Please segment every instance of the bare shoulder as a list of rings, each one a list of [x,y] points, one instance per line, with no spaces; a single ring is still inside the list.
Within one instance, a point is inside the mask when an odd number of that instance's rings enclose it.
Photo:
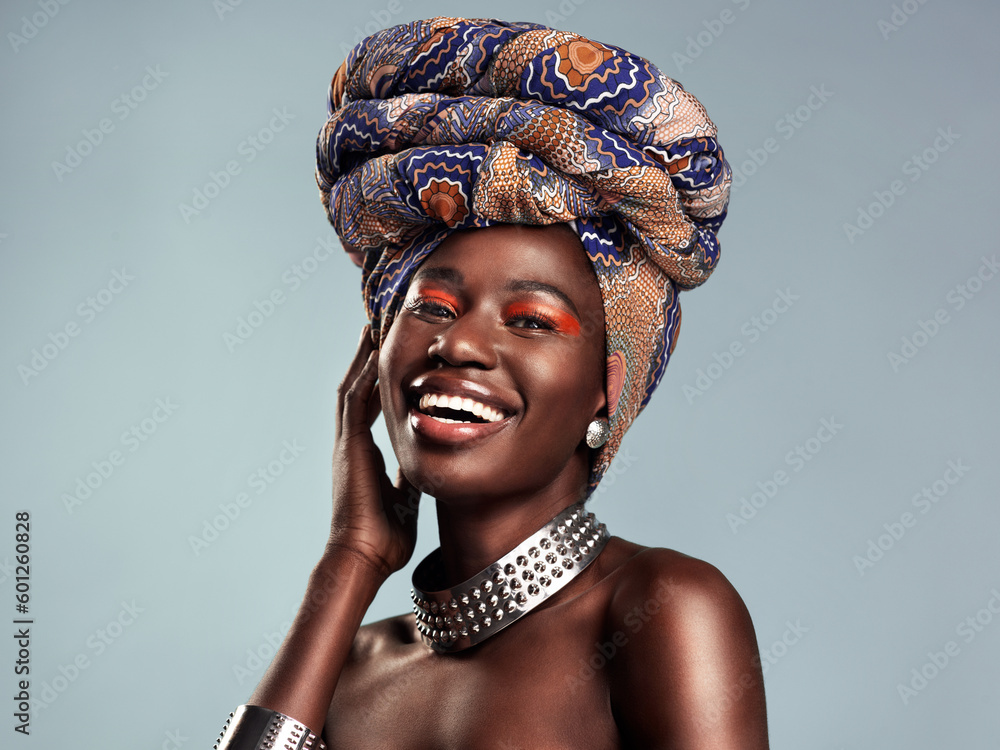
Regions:
[[[381,711],[392,711],[390,704],[395,693],[388,687],[392,685],[408,684],[408,680],[399,680],[400,669],[405,668],[407,661],[407,643],[412,642],[413,614],[393,617],[362,625],[356,633],[343,668],[338,677],[337,684],[327,713],[325,733],[328,739],[345,735],[354,737],[356,718],[379,715]],[[355,737],[347,746],[359,747]]]
[[[356,668],[377,659],[381,659],[399,652],[402,648],[415,642],[416,631],[413,625],[414,617],[407,613],[362,625],[355,636],[346,666]]]
[[[728,579],[714,566],[707,562],[670,549],[655,547],[645,547],[624,542],[633,548],[632,554],[620,565],[610,605],[612,616],[633,612],[636,607],[650,615],[664,609],[664,616],[672,620],[693,618],[700,619],[725,616],[749,622],[749,616],[742,599]]]
[[[713,747],[767,748],[767,736],[763,684],[755,633],[748,610],[736,589],[714,565],[669,549],[645,547],[637,550],[620,566],[607,612],[620,646],[620,657],[609,661],[612,704],[621,731],[629,746],[690,748]]]

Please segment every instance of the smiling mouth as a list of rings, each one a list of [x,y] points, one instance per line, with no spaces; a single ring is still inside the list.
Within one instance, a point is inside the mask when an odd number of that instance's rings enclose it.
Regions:
[[[437,421],[449,424],[463,423],[468,424],[484,424],[502,421],[508,416],[501,410],[471,399],[439,393],[427,393],[420,396],[416,408],[422,413]]]

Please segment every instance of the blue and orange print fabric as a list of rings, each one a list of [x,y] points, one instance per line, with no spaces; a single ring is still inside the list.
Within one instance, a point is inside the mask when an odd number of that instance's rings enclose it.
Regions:
[[[363,40],[336,72],[329,91],[329,118],[318,137],[316,178],[327,214],[350,256],[362,267],[364,302],[374,329],[383,339],[404,298],[414,270],[450,232],[502,223],[536,224],[568,223],[576,230],[598,278],[605,309],[606,379],[611,439],[592,456],[590,492],[609,467],[625,433],[658,385],[676,341],[681,317],[678,294],[706,281],[720,259],[717,233],[727,213],[731,172],[716,138],[716,128],[698,100],[647,60],[619,48],[535,24],[437,17],[385,29]]]

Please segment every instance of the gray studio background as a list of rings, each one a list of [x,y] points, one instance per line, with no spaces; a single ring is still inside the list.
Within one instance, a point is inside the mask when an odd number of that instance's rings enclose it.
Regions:
[[[696,4],[543,0],[488,7],[444,0],[97,2],[13,0],[0,11],[3,119],[0,278],[3,498],[0,585],[2,695],[15,694],[15,511],[31,512],[31,736],[17,734],[10,699],[0,729],[3,747],[196,748],[211,746],[229,711],[246,701],[292,616],[328,531],[334,393],[363,325],[358,271],[338,252],[313,182],[314,147],[330,77],[359,33],[429,15],[491,15],[547,23],[644,54],[699,96],[737,173],[719,270],[703,288],[685,294],[679,344],[656,397],[628,435],[619,461],[592,505],[614,534],[708,559],[732,580],[751,609],[763,653],[773,748],[996,748],[1000,601],[996,503],[1000,280],[995,232],[998,6],[969,0],[806,4],[780,0],[715,0]],[[432,502],[423,502],[415,561],[383,586],[368,621],[409,610],[409,572],[437,542]]]

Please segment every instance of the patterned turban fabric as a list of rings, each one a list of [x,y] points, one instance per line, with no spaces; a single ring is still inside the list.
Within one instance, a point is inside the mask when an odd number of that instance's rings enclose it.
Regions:
[[[333,78],[329,93],[329,118],[318,137],[316,178],[328,217],[353,260],[362,267],[363,295],[369,318],[383,340],[405,297],[412,273],[450,232],[505,223],[543,225],[565,222],[576,230],[595,271],[604,303],[607,362],[605,386],[612,437],[592,455],[588,496],[609,467],[625,433],[657,387],[676,342],[681,316],[677,292],[703,284],[719,261],[717,233],[727,213],[731,171],[716,140],[716,128],[698,100],[645,59],[618,48],[536,24],[437,17],[385,29],[358,43]]]

